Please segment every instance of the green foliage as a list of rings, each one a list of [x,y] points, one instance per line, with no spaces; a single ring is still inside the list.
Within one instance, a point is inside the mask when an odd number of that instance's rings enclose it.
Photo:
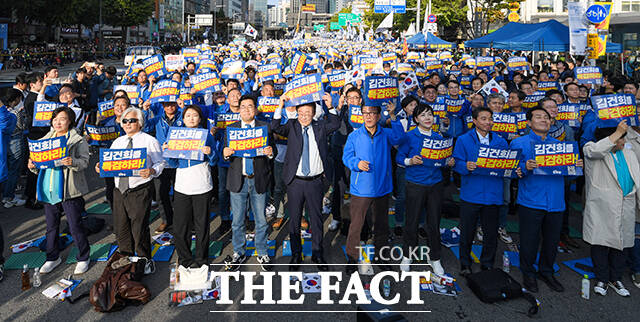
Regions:
[[[109,18],[103,22],[113,26],[117,26],[125,28],[129,26],[136,26],[145,23],[151,16],[154,9],[154,2],[151,0],[103,0],[103,13]]]

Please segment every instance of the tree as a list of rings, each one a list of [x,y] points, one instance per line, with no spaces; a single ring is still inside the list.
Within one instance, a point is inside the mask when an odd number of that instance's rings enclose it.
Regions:
[[[136,26],[146,22],[151,16],[154,9],[154,2],[151,0],[103,0],[103,15],[108,18],[104,21],[111,26],[118,26],[122,28],[123,40],[126,39],[127,31],[127,27],[132,26]]]
[[[489,26],[494,23],[505,19],[508,6],[508,2],[519,2],[523,0],[469,0],[469,9],[472,14],[472,18],[466,23],[469,25],[466,29],[466,35],[470,38],[476,38],[488,33]],[[478,30],[474,28],[477,24]]]

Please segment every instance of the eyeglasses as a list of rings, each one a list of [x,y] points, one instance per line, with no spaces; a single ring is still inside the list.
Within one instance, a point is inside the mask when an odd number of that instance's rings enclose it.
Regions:
[[[374,112],[363,112],[363,114],[362,112],[363,116],[374,116],[380,113]]]
[[[138,121],[138,119],[136,118],[130,118],[128,119],[122,119],[122,124],[137,123]]]

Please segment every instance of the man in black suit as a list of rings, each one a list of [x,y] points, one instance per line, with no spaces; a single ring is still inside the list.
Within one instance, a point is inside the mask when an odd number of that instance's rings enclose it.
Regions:
[[[330,111],[326,119],[314,120],[316,113],[316,103],[303,104],[295,107],[297,112],[297,119],[289,119],[286,123],[281,124],[281,109],[287,99],[284,95],[280,102],[280,107],[275,111],[273,120],[271,124],[273,132],[288,138],[287,149],[283,170],[283,180],[287,187],[287,210],[291,219],[289,225],[292,255],[290,270],[297,270],[302,260],[302,251],[300,230],[303,208],[306,203],[311,223],[312,237],[312,261],[317,264],[320,271],[328,270],[323,254],[323,236],[322,203],[326,179],[324,170],[329,168],[328,145],[328,134],[338,129],[340,125],[340,121],[335,110],[331,107],[331,96],[326,92],[323,98]]]
[[[272,146],[265,147],[262,156],[252,157],[254,158],[234,156],[234,150],[229,147],[229,142],[225,139],[223,157],[230,162],[227,178],[226,187],[230,192],[231,209],[233,214],[232,223],[232,242],[234,250],[233,256],[226,264],[226,270],[237,270],[241,264],[246,261],[245,250],[245,217],[248,213],[247,204],[249,202],[255,221],[255,244],[258,255],[257,260],[264,271],[271,270],[271,260],[267,253],[267,230],[268,226],[265,213],[267,188],[269,184],[271,174],[270,161],[273,157],[273,150]],[[270,124],[255,119],[257,112],[256,100],[253,96],[245,95],[240,98],[239,112],[241,121],[230,124],[227,128],[248,128],[266,126]],[[270,129],[267,137],[271,136]]]

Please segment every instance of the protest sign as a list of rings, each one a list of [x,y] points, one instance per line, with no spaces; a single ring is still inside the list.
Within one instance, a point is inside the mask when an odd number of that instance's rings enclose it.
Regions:
[[[67,142],[66,135],[52,138],[39,140],[28,140],[29,152],[29,158],[38,169],[56,168],[62,165],[61,160],[67,156]]]
[[[265,64],[258,66],[257,74],[257,78],[258,78],[260,82],[265,82],[269,80],[276,80],[280,78],[282,78],[280,65],[276,63],[271,63],[273,64]]]
[[[354,129],[357,128],[361,127],[364,123],[363,115],[362,113],[362,109],[360,105],[349,105],[348,115],[348,119],[349,123]]]
[[[90,138],[90,145],[99,146],[107,146],[111,144],[111,142],[120,136],[120,132],[116,126],[99,127],[87,124],[86,127],[87,132]]]
[[[580,66],[575,68],[574,72],[575,76],[575,79],[578,84],[582,84],[603,85],[603,76],[601,68],[596,66]]]
[[[242,61],[229,61],[231,62],[224,63],[220,75],[221,78],[226,79],[240,79],[243,77],[244,69],[244,62]]]
[[[165,55],[164,57],[165,63],[165,67],[167,71],[176,71],[183,68],[184,66],[185,60],[183,56],[181,55]]]
[[[171,158],[203,161],[204,157],[204,153],[200,150],[205,144],[208,132],[206,129],[198,128],[174,127],[170,127],[167,138],[167,147],[163,151],[162,156],[165,158]]]
[[[217,92],[222,91],[221,83],[216,73],[212,72],[206,72],[208,73],[197,74],[190,77],[191,81],[192,87],[196,92],[196,94],[201,94]]]
[[[321,81],[321,75],[316,73],[316,74],[298,76],[286,84],[285,89],[285,95],[290,99],[285,102],[285,106],[298,106],[298,105],[310,103],[322,100],[324,92]]]
[[[380,76],[371,76],[365,78],[363,86],[364,102],[365,106],[383,106],[384,104],[393,100],[397,100],[399,96],[398,80],[394,77]]]
[[[529,69],[528,64],[526,57],[520,56],[513,56],[508,59],[507,67],[509,71],[525,71]]]
[[[579,104],[573,103],[569,103],[565,102],[565,103],[557,105],[558,109],[558,113],[555,119],[566,124],[572,127],[579,127],[579,117],[580,113],[579,108]]]
[[[279,97],[270,97],[260,96],[258,99],[258,111],[262,117],[268,120],[272,120],[275,110],[278,108],[280,99]]]
[[[37,101],[34,105],[34,110],[32,124],[33,127],[46,127],[50,126],[50,123],[52,116],[54,110],[59,107],[68,106],[63,103],[52,102],[46,101]]]
[[[107,118],[112,117],[114,116],[113,101],[114,100],[110,100],[108,101],[99,102],[98,105],[98,109],[100,114],[103,118]]]
[[[231,127],[227,128],[227,139],[228,145],[234,152],[233,156],[242,157],[253,157],[265,155],[264,149],[268,146],[268,126],[260,126],[262,127],[244,128],[239,128]]]
[[[420,153],[423,162],[422,166],[437,167],[442,167],[446,165],[446,159],[452,156],[453,148],[453,138],[441,139],[424,138],[422,148]]]
[[[114,93],[119,90],[122,90],[126,92],[128,97],[129,98],[132,105],[137,105],[139,104],[138,100],[139,94],[137,85],[118,85],[114,86]]]
[[[534,144],[534,155],[537,166],[533,171],[534,174],[543,175],[567,175],[576,176],[583,175],[582,167],[577,167],[576,164],[579,157],[579,151],[577,142],[561,142],[559,143],[550,143]]]
[[[517,133],[517,123],[515,114],[503,113],[493,113],[493,125],[491,130],[492,132],[509,133]]]
[[[520,150],[514,150],[494,148],[484,145],[480,145],[478,153],[478,157],[476,161],[476,168],[472,173],[475,175],[482,175],[502,177],[516,177],[516,169],[519,165],[521,154]]]
[[[179,83],[175,81],[166,79],[158,82],[154,84],[153,89],[149,98],[150,102],[153,103],[172,102],[176,102],[179,96],[179,91],[178,89]]]
[[[121,177],[140,176],[139,171],[145,168],[147,157],[147,152],[146,148],[128,149],[111,149],[101,148],[99,158],[100,177]]]
[[[598,117],[598,126],[603,127],[616,127],[618,123],[624,119],[626,119],[629,126],[638,126],[638,119],[635,98],[632,94],[611,94],[607,95],[592,96],[591,102],[595,112]]]
[[[164,60],[162,54],[157,54],[147,58],[142,61],[142,64],[146,73],[147,73],[148,77],[154,77],[159,80],[162,76],[169,74],[165,66]]]

